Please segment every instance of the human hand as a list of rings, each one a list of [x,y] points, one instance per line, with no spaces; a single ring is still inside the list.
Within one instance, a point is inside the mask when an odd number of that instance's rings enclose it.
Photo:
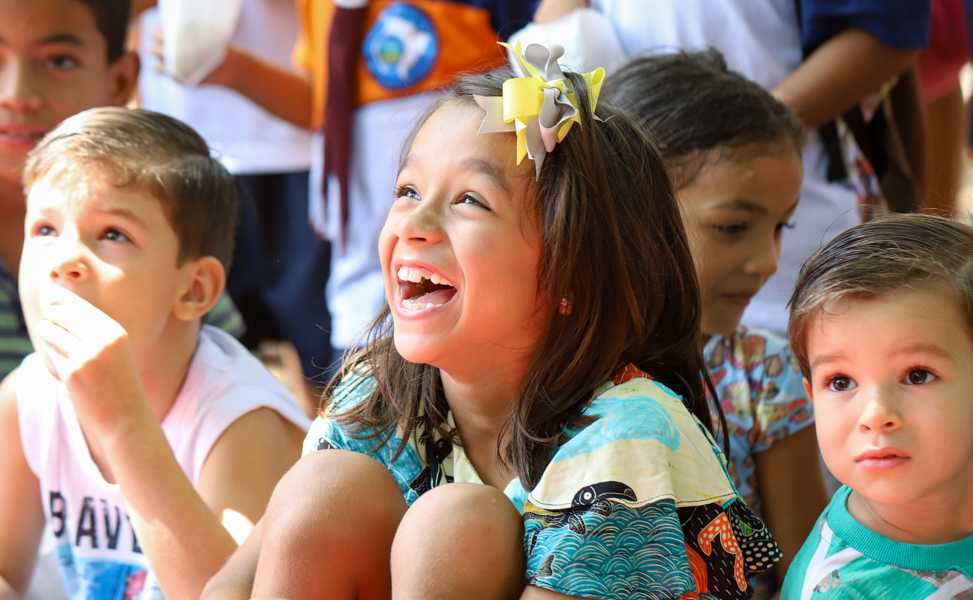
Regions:
[[[36,324],[35,333],[42,353],[52,374],[65,385],[74,404],[79,421],[97,436],[109,436],[127,425],[127,419],[148,408],[129,342],[128,334],[122,326],[105,313],[73,292],[60,286],[51,286],[45,300],[41,320]]]
[[[232,70],[233,62],[241,50],[232,44],[227,47],[223,60],[208,73],[196,85],[213,85],[230,86],[232,81]],[[159,25],[154,32],[152,38],[151,53],[155,61],[155,70],[186,85],[195,85],[166,69],[165,52],[165,36],[163,28]]]

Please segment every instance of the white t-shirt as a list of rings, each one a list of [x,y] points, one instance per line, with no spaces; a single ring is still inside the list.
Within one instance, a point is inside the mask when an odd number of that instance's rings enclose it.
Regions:
[[[714,47],[723,53],[729,67],[771,91],[802,63],[802,50],[794,0],[653,0],[650,10],[643,0],[592,0],[592,7],[606,14],[614,24],[623,48],[629,56],[679,50],[698,50]],[[796,229],[784,231],[778,272],[770,278],[744,314],[743,323],[750,327],[766,329],[782,334],[786,332],[788,314],[786,306],[802,263],[816,248],[842,231],[860,222],[856,190],[846,182],[829,183],[826,178],[827,160],[816,131],[807,135],[803,149],[804,178],[799,204],[793,219]]]
[[[17,409],[25,459],[39,481],[45,518],[55,541],[55,551],[69,597],[76,599],[107,600],[131,599],[138,600],[164,598],[135,536],[119,486],[106,481],[93,460],[66,390],[50,373],[36,352],[25,359],[17,375]],[[183,472],[194,486],[216,440],[240,417],[260,407],[269,407],[299,427],[307,429],[310,423],[282,385],[234,338],[211,326],[202,327],[198,345],[179,395],[160,425]]]
[[[157,59],[151,53],[154,35],[160,24],[158,9],[152,8],[141,15],[139,53],[143,65],[139,79],[140,100],[143,107],[170,115],[186,122],[201,134],[230,172],[238,175],[303,171],[309,168],[311,134],[276,117],[229,88],[218,86],[192,86],[183,84],[156,70]],[[244,0],[232,43],[282,68],[292,69],[291,50],[297,38],[298,26],[294,2],[278,0]]]

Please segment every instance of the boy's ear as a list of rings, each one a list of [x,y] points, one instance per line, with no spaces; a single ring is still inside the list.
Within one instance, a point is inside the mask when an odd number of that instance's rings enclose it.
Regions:
[[[135,51],[127,50],[109,67],[109,75],[111,79],[112,91],[111,98],[112,104],[116,106],[125,106],[132,98],[137,85],[140,68],[140,61],[139,56]]]
[[[802,381],[804,390],[809,400],[813,400],[813,392],[812,387],[810,383],[807,378],[803,378]]]
[[[224,290],[226,276],[222,263],[214,257],[206,256],[201,258],[190,261],[182,267],[187,272],[183,288],[173,307],[173,314],[178,320],[188,321],[200,318],[210,311],[219,299]]]

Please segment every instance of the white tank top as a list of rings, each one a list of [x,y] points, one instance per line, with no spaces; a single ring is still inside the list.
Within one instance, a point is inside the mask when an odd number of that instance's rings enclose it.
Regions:
[[[107,600],[125,599],[140,600],[164,598],[136,539],[119,486],[106,481],[91,456],[66,389],[48,371],[41,357],[35,353],[27,357],[17,373],[17,408],[26,461],[39,480],[45,518],[55,541],[57,557],[69,598]],[[206,459],[216,440],[241,416],[263,406],[277,411],[283,418],[306,430],[310,423],[282,385],[235,339],[214,327],[204,326],[183,386],[161,426],[183,472],[195,487]]]

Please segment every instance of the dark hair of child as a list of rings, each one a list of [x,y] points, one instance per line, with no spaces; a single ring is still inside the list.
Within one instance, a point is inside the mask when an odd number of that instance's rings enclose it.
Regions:
[[[605,101],[622,108],[641,125],[663,158],[676,191],[691,183],[707,162],[728,158],[739,159],[734,153],[757,151],[764,154],[767,148],[784,144],[799,154],[803,140],[802,126],[789,110],[762,87],[729,69],[721,53],[713,48],[704,51],[672,53],[636,58],[606,79],[603,95]]]
[[[581,120],[546,158],[538,178],[531,186],[533,204],[526,207],[540,218],[543,244],[538,289],[550,302],[551,326],[539,343],[503,438],[510,441],[498,449],[502,460],[513,468],[525,487],[533,489],[556,448],[565,427],[576,423],[594,391],[630,362],[681,395],[685,403],[707,428],[712,423],[703,388],[700,334],[700,302],[693,264],[678,209],[661,159],[635,122],[610,107],[599,103],[594,119],[584,79],[573,73],[565,73],[576,90]],[[369,330],[363,350],[349,357],[324,394],[329,399],[341,377],[355,371],[369,372],[378,384],[368,399],[335,419],[381,444],[398,429],[403,442],[413,437],[426,444],[434,431],[448,431],[446,402],[437,368],[406,362],[396,351],[392,336],[392,321],[387,307]],[[509,68],[463,79],[433,106],[415,130],[439,107],[452,104],[477,108],[473,96],[502,96],[502,84],[512,76]],[[566,316],[557,314],[557,299],[568,298],[572,311]]]
[[[790,344],[805,376],[810,377],[807,350],[807,331],[816,316],[826,309],[828,303],[847,298],[871,299],[909,288],[924,288],[938,284],[960,304],[967,318],[967,324],[973,336],[973,227],[942,217],[928,214],[903,214],[879,218],[844,231],[813,254],[802,267],[792,296],[789,302],[791,312],[789,328]]]
[[[131,4],[130,0],[79,0],[91,10],[96,25],[106,42],[108,63],[113,63],[124,53],[129,24]]]

